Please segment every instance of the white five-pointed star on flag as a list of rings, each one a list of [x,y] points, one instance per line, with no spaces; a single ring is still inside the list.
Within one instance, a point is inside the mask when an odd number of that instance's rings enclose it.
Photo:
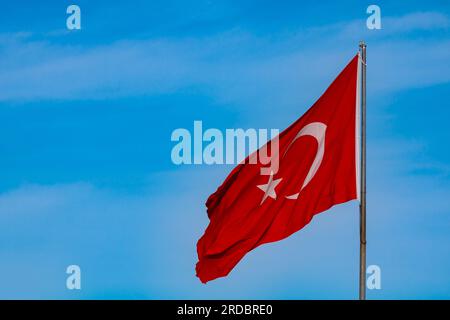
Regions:
[[[282,178],[277,179],[273,180],[273,173],[272,171],[267,184],[260,185],[256,186],[264,192],[264,195],[261,201],[260,206],[265,201],[267,197],[272,197],[270,198],[276,199],[276,194],[275,189],[282,179]]]

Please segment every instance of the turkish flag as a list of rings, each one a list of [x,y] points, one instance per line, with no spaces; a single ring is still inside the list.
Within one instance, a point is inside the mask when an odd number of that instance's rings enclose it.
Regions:
[[[203,283],[227,275],[242,258],[248,252],[262,244],[283,239],[302,228],[311,221],[313,216],[328,209],[334,205],[358,198],[359,190],[359,58],[357,54],[313,106],[300,118],[277,136],[278,148],[276,151],[274,139],[261,148],[271,149],[272,162],[278,158],[278,167],[263,174],[263,169],[268,163],[250,163],[251,157],[255,157],[261,150],[257,151],[242,162],[232,171],[220,187],[208,199],[206,203],[208,215],[210,222],[204,234],[197,243],[198,261],[196,268],[197,275]]]

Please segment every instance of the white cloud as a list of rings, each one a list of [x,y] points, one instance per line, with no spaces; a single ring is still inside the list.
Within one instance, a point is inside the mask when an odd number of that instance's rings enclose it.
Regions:
[[[400,33],[413,31],[420,30],[427,30],[425,31],[433,30],[446,29],[450,28],[450,21],[449,17],[442,13],[438,12],[415,12],[403,16],[397,17],[387,17],[383,19],[383,22],[386,30],[390,33]]]
[[[306,96],[317,97],[357,49],[357,41],[362,36],[369,36],[369,80],[373,79],[370,92],[390,92],[408,88],[426,86],[449,81],[450,41],[433,39],[411,40],[405,38],[384,40],[383,35],[394,35],[413,30],[432,30],[448,27],[448,17],[440,13],[424,12],[394,18],[386,17],[384,30],[379,33],[367,31],[361,21],[314,28],[270,38],[263,38],[238,30],[201,38],[159,39],[120,41],[107,45],[84,48],[76,46],[52,44],[46,41],[34,41],[30,36],[6,35],[0,37],[7,43],[0,52],[0,64],[5,70],[0,76],[0,101],[24,101],[36,99],[105,99],[141,95],[168,94],[184,88],[196,87],[221,102],[245,107],[258,105],[264,107],[277,105],[290,108],[309,101]]]

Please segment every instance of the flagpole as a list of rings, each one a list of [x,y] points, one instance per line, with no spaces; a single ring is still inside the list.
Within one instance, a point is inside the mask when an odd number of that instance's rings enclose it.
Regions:
[[[360,199],[360,258],[359,281],[359,300],[366,300],[366,45],[364,41],[360,41],[359,45],[361,57],[361,111],[361,164]]]

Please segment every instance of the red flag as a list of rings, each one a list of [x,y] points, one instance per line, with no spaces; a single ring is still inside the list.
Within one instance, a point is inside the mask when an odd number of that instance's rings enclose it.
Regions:
[[[234,169],[215,193],[210,196],[206,203],[208,215],[210,222],[204,234],[198,242],[197,249],[199,261],[196,266],[197,276],[205,283],[216,278],[226,276],[243,257],[248,252],[262,244],[280,240],[299,230],[309,223],[314,215],[324,211],[335,205],[358,198],[359,190],[359,108],[358,79],[359,59],[357,54],[314,105],[299,119],[281,133],[278,138],[279,147],[278,152],[273,152],[272,157],[278,156],[278,169],[269,174],[263,175],[261,169],[264,165],[260,163],[251,164],[248,158]],[[271,145],[275,146],[273,140],[263,147],[268,149]]]

